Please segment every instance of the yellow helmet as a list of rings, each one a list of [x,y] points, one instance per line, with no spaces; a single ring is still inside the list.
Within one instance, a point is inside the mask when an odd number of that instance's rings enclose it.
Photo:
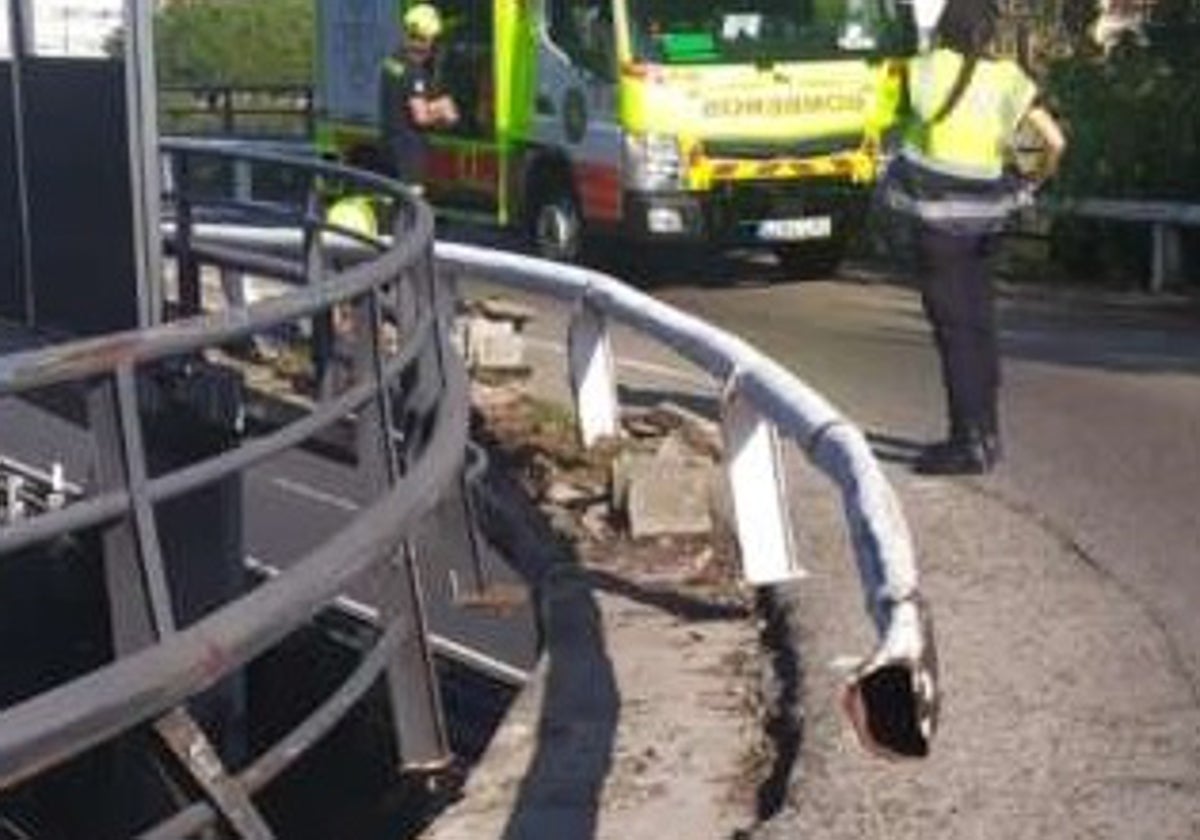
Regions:
[[[441,16],[436,8],[430,3],[418,3],[407,10],[403,17],[403,27],[407,34],[426,40],[433,40],[441,35],[443,28]]]

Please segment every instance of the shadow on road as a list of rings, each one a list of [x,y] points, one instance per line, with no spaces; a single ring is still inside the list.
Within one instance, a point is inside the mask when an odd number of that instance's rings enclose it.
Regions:
[[[487,489],[477,497],[486,535],[510,558],[519,558],[520,572],[534,585],[541,603],[546,675],[540,709],[535,752],[520,786],[502,837],[511,840],[539,837],[592,838],[596,835],[601,793],[611,770],[621,699],[612,663],[607,652],[601,617],[588,574],[575,562],[572,549],[560,539],[502,465],[489,471]]]
[[[883,433],[867,431],[866,436],[873,452],[878,459],[885,462],[911,466],[916,460],[921,450],[926,444],[922,442]]]
[[[611,661],[607,653],[600,612],[586,576],[574,565],[563,565],[551,572],[553,579],[544,585],[547,675],[537,734],[537,747],[504,831],[504,840],[523,840],[536,837],[591,838],[596,836],[600,796],[610,771],[621,699]]]

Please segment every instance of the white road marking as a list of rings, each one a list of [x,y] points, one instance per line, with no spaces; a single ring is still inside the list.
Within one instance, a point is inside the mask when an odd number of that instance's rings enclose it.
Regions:
[[[335,508],[344,512],[353,513],[360,511],[362,506],[353,500],[346,497],[325,492],[310,485],[290,479],[276,476],[271,479],[271,483],[279,488],[297,495],[303,498]]]

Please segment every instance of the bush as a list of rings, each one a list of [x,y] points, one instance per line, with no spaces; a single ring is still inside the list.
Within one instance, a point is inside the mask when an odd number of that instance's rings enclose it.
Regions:
[[[155,35],[159,80],[163,85],[236,85],[311,84],[315,38],[315,0],[174,0],[161,7],[155,16]]]
[[[1106,54],[1076,54],[1051,66],[1047,89],[1068,133],[1070,147],[1053,191],[1058,197],[1194,201],[1200,193],[1200,111],[1194,104],[1200,101],[1200,39],[1189,24],[1177,23],[1147,29],[1148,39],[1128,38]],[[1148,232],[1125,225],[1068,221],[1057,227],[1055,252],[1065,257],[1069,266],[1092,273],[1116,266],[1124,273],[1131,269],[1144,273]]]

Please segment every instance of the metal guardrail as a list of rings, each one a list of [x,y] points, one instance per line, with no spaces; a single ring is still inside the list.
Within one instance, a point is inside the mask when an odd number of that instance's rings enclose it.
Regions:
[[[159,91],[162,127],[167,133],[232,137],[250,137],[312,138],[315,127],[315,109],[314,90],[311,85],[164,85]]]
[[[431,212],[392,181],[314,161],[187,142],[163,145],[174,166],[173,235],[167,244],[177,263],[179,320],[156,327],[0,357],[0,397],[19,396],[57,386],[82,397],[95,450],[94,483],[68,505],[0,527],[0,565],[17,550],[36,548],[64,534],[100,532],[113,632],[114,661],[0,712],[0,792],[146,724],[204,796],[141,836],[150,839],[188,837],[219,821],[243,838],[275,837],[251,798],[333,728],[372,685],[385,681],[399,754],[405,767],[439,767],[449,756],[412,553],[405,546],[409,529],[462,475],[468,413],[465,373],[446,343],[454,296],[433,274]],[[353,426],[356,472],[373,500],[347,527],[280,575],[186,626],[179,626],[154,506],[219,481],[297,445],[334,424]],[[338,359],[348,361],[344,388],[318,387],[316,404],[307,416],[181,468],[152,476],[146,460],[143,383],[148,373],[168,367],[184,378],[205,351],[302,321],[313,323],[313,355],[318,384],[327,385]],[[381,636],[345,682],[298,726],[235,774],[223,764],[211,738],[189,711],[188,701],[232,675],[306,623],[366,571],[378,576],[383,628]],[[333,270],[324,256],[320,195],[339,183],[387,196],[396,211],[392,243],[353,268]],[[243,202],[213,208],[195,203],[189,189],[191,166],[209,156],[293,169],[308,180],[308,201],[294,209]],[[192,237],[193,223],[214,214],[220,218],[285,220],[304,232],[300,258],[267,257],[240,248],[207,249]],[[200,273],[203,265],[239,267],[307,283],[306,287],[249,307],[202,315]],[[393,352],[383,348],[384,321],[394,324],[403,342]],[[334,330],[334,312],[349,313],[353,329]]]
[[[1182,275],[1183,251],[1181,237],[1181,228],[1200,226],[1200,204],[1170,201],[1148,201],[1084,198],[1050,203],[1045,209],[1056,215],[1135,223],[1150,224],[1152,228],[1151,272],[1149,287],[1150,292],[1159,292]]]
[[[581,436],[587,444],[619,433],[619,401],[608,323],[615,320],[659,341],[722,382],[724,457],[732,494],[744,576],[749,583],[766,586],[804,576],[793,552],[779,435],[793,440],[839,488],[869,613],[880,641],[848,684],[844,704],[866,748],[895,757],[927,755],[937,720],[938,678],[931,619],[920,590],[912,540],[900,505],[861,431],[792,374],[742,340],[599,272],[469,245],[437,243],[436,254],[443,266],[571,304],[574,312],[568,336],[568,364]]]

